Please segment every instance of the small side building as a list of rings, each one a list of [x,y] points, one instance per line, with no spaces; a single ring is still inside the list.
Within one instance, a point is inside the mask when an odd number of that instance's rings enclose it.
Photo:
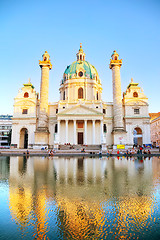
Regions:
[[[142,88],[141,87],[140,88],[138,83],[133,82],[133,78],[132,78],[130,83],[127,88],[126,92],[123,93],[123,99],[124,115],[124,119],[127,133],[127,142],[136,145],[150,144],[150,119],[148,109],[149,104],[148,103],[148,99],[144,93]]]
[[[31,83],[29,79],[29,83],[23,84],[23,87],[19,90],[18,94],[14,100],[14,114],[12,120],[12,129],[13,127],[12,134],[12,147],[19,148],[32,148],[35,141],[35,136],[34,136],[36,128],[37,122],[37,117],[38,113],[37,112],[39,108],[38,107],[39,103],[38,96],[38,92],[37,94],[34,87]]]
[[[9,140],[10,142],[9,138],[11,137],[12,123],[12,115],[0,115],[0,148],[5,148],[9,147]]]

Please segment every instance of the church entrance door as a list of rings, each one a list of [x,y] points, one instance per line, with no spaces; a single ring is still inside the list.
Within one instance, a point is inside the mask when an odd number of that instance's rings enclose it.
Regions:
[[[138,127],[136,127],[133,131],[133,137],[134,135],[133,141],[135,145],[142,145],[143,143],[142,134],[142,130]]]
[[[28,130],[26,128],[22,128],[24,129],[21,129],[20,134],[20,139],[19,148],[26,148],[24,149],[28,148]]]
[[[78,132],[78,144],[83,144],[83,132]]]

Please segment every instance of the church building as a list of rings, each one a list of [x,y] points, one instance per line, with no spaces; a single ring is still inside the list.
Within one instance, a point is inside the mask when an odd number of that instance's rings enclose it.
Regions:
[[[134,82],[132,78],[122,98],[121,87],[121,83],[120,70],[122,63],[117,52],[113,51],[110,61],[109,67],[112,72],[112,81],[113,103],[102,101],[102,85],[96,68],[87,61],[81,44],[80,49],[76,55],[77,59],[64,70],[63,78],[60,83],[60,100],[55,103],[48,103],[49,87],[49,72],[52,68],[50,57],[46,50],[41,59],[43,60],[38,62],[41,69],[41,76],[40,97],[30,81],[22,86],[14,100],[14,111],[12,121],[12,147],[19,148],[35,148],[47,147],[54,148],[60,145],[64,145],[69,144],[74,146],[81,145],[102,146],[104,150],[107,146],[115,148],[119,145],[125,145],[126,148],[134,145],[150,144],[150,119],[148,111],[148,100],[139,84]]]

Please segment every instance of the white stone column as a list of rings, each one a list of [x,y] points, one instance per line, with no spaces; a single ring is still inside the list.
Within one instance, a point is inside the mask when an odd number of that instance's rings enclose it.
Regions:
[[[100,139],[102,145],[103,143],[103,120],[100,120],[100,131],[101,141]]]
[[[60,144],[60,120],[58,120],[58,141]]]
[[[66,141],[64,142],[68,143],[68,120],[66,120]]]
[[[87,145],[87,120],[84,120],[84,124],[85,122],[84,127],[84,144]]]
[[[93,139],[93,144],[95,144],[95,120],[92,120],[92,125]]]
[[[73,140],[73,144],[77,144],[76,133],[76,120],[73,120],[74,124],[74,133]]]

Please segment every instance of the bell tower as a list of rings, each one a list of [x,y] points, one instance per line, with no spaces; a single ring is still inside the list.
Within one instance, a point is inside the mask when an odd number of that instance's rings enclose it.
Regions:
[[[48,120],[48,104],[49,86],[49,70],[53,69],[52,68],[52,65],[50,59],[50,57],[47,51],[45,51],[45,52],[42,56],[42,61],[39,60],[39,65],[41,69],[41,78],[40,97],[40,104],[39,108],[38,119],[37,128],[35,134],[35,144],[40,146],[43,145],[48,145],[49,141],[49,137]]]
[[[121,84],[120,69],[122,65],[122,58],[120,61],[118,53],[114,50],[112,56],[111,54],[112,59],[110,60],[110,64],[109,66],[112,71],[112,77],[113,95],[113,129],[114,141],[114,145],[121,144],[122,144],[122,141],[119,140],[121,140],[125,137],[121,136],[125,134],[123,133],[126,133],[124,129],[123,117],[122,106],[121,86]],[[123,143],[124,145],[124,142]]]

